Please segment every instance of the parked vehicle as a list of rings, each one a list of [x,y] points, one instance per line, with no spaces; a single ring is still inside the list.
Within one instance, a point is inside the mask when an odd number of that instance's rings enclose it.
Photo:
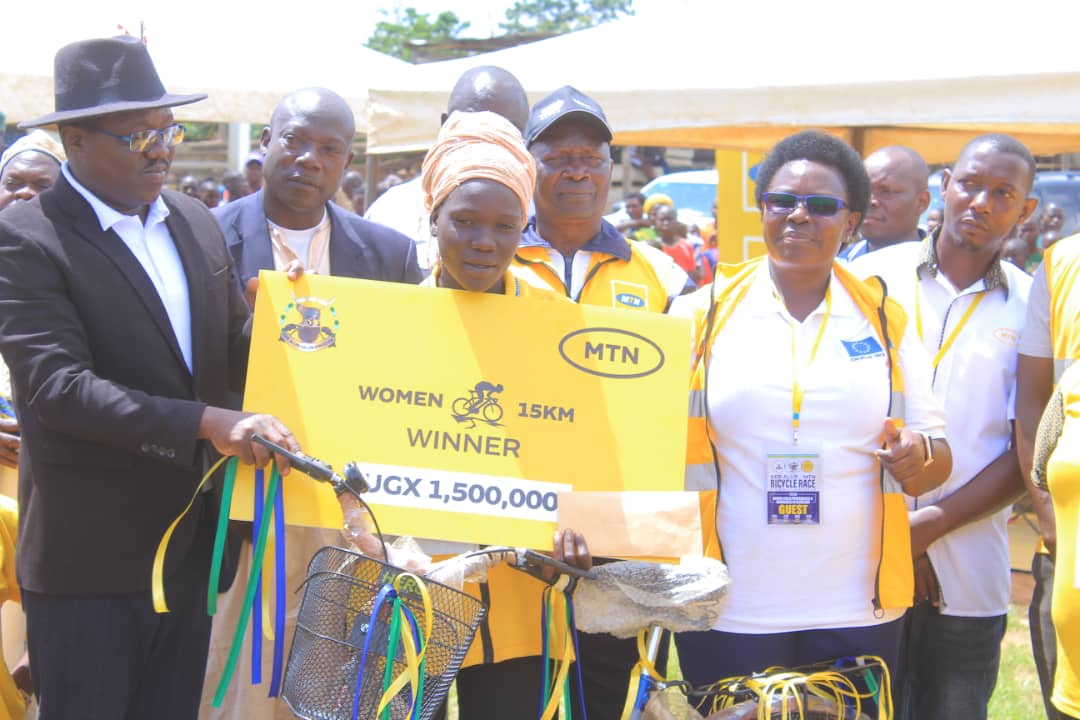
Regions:
[[[692,225],[700,227],[712,221],[713,217],[712,209],[717,199],[718,172],[714,170],[696,170],[671,173],[658,177],[646,184],[641,191],[646,197],[660,192],[671,197],[677,210],[678,220],[688,226]]]

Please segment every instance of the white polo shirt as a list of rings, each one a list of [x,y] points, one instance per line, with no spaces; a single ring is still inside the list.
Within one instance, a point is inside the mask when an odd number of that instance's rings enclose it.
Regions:
[[[1031,278],[1010,263],[997,263],[986,276],[967,288],[957,290],[938,268],[936,254],[929,240],[919,244],[901,244],[858,258],[849,268],[863,278],[878,274],[885,280],[890,294],[904,307],[912,324],[916,319],[916,277],[919,281],[924,347],[933,358],[979,296],[983,297],[938,365],[932,384],[950,419],[947,435],[953,458],[953,472],[942,486],[908,503],[911,509],[941,500],[969,482],[975,475],[1010,448],[1015,410],[1015,377],[1019,338],[1024,325]],[[967,525],[934,542],[927,551],[940,583],[943,599],[942,614],[985,618],[1008,612],[1011,582],[1006,510]]]
[[[1020,338],[1019,353],[1030,357],[1045,358],[1053,358],[1053,346],[1050,328],[1050,294],[1045,264],[1040,264],[1034,275],[1028,302],[1026,321]]]
[[[113,229],[139,262],[153,285],[164,307],[188,369],[192,372],[192,339],[188,281],[179,255],[165,221],[169,214],[169,210],[159,195],[150,205],[145,223],[136,215],[126,215],[107,205],[76,179],[65,161],[61,169],[68,182],[91,206],[104,233]]]
[[[423,190],[420,175],[410,180],[391,187],[381,194],[365,211],[364,218],[371,221],[392,228],[414,240],[419,267],[426,272],[433,266],[438,246],[433,242],[430,220],[430,215],[425,207]]]
[[[728,598],[715,630],[753,634],[875,625],[901,617],[903,610],[891,610],[876,618],[871,602],[880,550],[881,505],[879,463],[872,452],[880,447],[890,396],[889,368],[875,331],[834,275],[831,283],[832,309],[813,365],[805,364],[826,314],[824,302],[801,323],[792,318],[776,294],[766,262],[716,338],[707,372],[708,418],[721,472],[718,530],[731,577]],[[794,325],[800,382],[804,390],[798,448],[820,452],[820,525],[778,525],[767,522],[767,452],[792,446],[792,329]],[[931,392],[929,363],[912,330],[905,335],[898,355],[904,380],[908,427],[938,437],[944,436],[945,414]],[[670,313],[686,316],[690,301],[679,297]]]

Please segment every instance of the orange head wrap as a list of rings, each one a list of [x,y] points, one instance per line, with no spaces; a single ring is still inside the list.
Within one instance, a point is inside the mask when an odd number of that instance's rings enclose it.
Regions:
[[[509,188],[520,200],[523,226],[526,221],[536,177],[534,160],[525,145],[520,131],[502,116],[487,111],[475,112],[454,111],[444,124],[435,143],[424,159],[421,174],[426,209],[431,212],[437,209],[456,188],[468,180],[479,179],[493,180]]]

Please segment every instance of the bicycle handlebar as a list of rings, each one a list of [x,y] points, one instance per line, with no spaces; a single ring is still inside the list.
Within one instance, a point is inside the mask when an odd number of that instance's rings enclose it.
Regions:
[[[346,491],[357,495],[368,492],[370,488],[362,472],[356,464],[351,462],[344,467],[344,477],[335,472],[332,466],[314,457],[296,454],[257,434],[253,434],[252,440],[270,450],[287,458],[292,467],[318,481],[328,483],[333,487],[336,494],[340,495]]]

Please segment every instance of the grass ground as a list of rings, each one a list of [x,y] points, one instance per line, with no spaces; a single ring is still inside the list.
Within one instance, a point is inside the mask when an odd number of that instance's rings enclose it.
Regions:
[[[1046,720],[1038,678],[1032,657],[1027,610],[1030,597],[1030,575],[1014,572],[1014,585],[1013,602],[1010,608],[1007,631],[1002,644],[1002,652],[997,684],[990,704],[988,717],[992,720]]]

